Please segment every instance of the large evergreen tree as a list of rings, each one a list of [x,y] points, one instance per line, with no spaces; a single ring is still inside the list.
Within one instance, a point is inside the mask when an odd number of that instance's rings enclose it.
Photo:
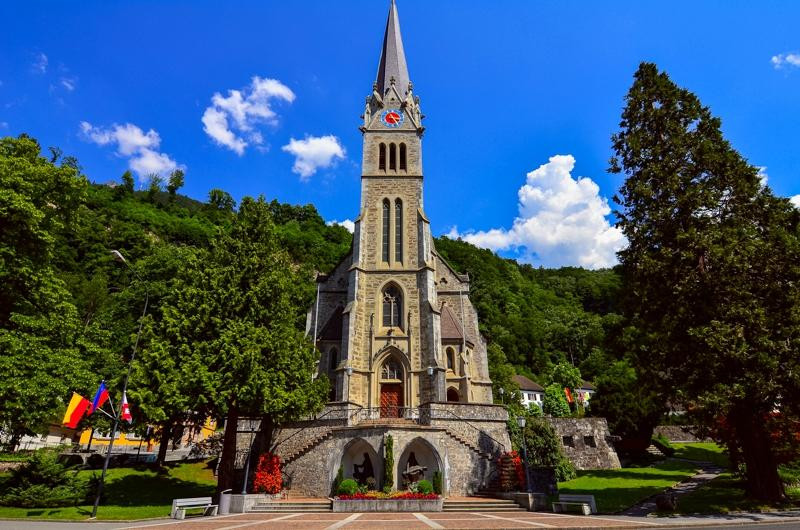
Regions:
[[[622,207],[618,221],[630,245],[620,253],[627,315],[643,336],[636,357],[645,384],[653,385],[676,402],[684,404],[694,419],[709,429],[722,421],[730,430],[729,447],[746,465],[747,491],[753,497],[773,501],[784,496],[777,469],[782,448],[797,438],[777,435],[796,428],[798,392],[800,388],[800,303],[800,246],[798,242],[799,213],[784,199],[777,198],[760,181],[757,170],[729,145],[720,131],[720,121],[690,92],[677,86],[653,64],[641,64],[628,94],[619,132],[613,136],[611,171],[627,177],[616,200]]]

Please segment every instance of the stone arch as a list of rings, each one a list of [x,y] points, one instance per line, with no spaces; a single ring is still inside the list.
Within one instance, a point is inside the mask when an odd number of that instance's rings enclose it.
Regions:
[[[379,316],[379,327],[385,329],[390,327],[399,329],[400,333],[406,330],[406,320],[405,315],[408,298],[405,288],[398,282],[390,279],[383,283],[378,289],[377,304],[377,313]],[[385,294],[390,290],[396,290],[396,294],[399,298],[399,303],[395,305],[396,314],[395,314],[397,326],[386,326],[386,317],[385,313],[387,309],[385,301]]]
[[[412,369],[408,357],[395,346],[387,346],[376,355],[374,364],[373,391],[375,402],[371,405],[374,409],[374,414],[378,416],[395,417],[404,411],[400,409],[411,406],[411,383]],[[382,406],[383,391],[399,393],[401,397],[395,406],[395,410],[384,410]],[[396,379],[387,380],[384,376],[384,369],[390,362],[403,373]]]
[[[404,480],[403,473],[407,471],[413,453],[413,460],[420,466],[427,468],[422,472],[423,478],[432,482],[434,472],[438,471],[443,474],[444,470],[443,460],[436,447],[423,437],[416,437],[406,445],[397,461],[397,470],[396,475],[399,489],[404,487]],[[443,477],[443,484],[445,484],[444,475]]]
[[[367,472],[372,468],[371,475],[376,479],[376,488],[382,483],[383,475],[383,459],[376,450],[369,442],[362,438],[354,438],[347,443],[343,449],[341,457],[338,463],[342,468],[344,478],[356,478],[357,475],[362,478],[361,483],[365,483],[366,478],[363,475],[365,471],[363,467],[366,461],[369,461]],[[333,477],[338,471],[338,466],[333,471]]]
[[[446,396],[446,400],[449,402],[460,402],[460,394],[457,388],[452,386],[447,389]]]

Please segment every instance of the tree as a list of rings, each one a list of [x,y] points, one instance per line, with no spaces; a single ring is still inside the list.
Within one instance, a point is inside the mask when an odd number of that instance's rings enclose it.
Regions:
[[[267,204],[263,199],[245,198],[230,228],[215,238],[210,249],[187,259],[173,290],[163,303],[161,352],[156,352],[156,357],[173,356],[177,365],[174,373],[179,374],[181,391],[198,398],[191,406],[194,413],[227,418],[218,488],[222,490],[232,487],[237,425],[240,416],[262,417],[263,446],[272,450],[272,430],[281,423],[299,418],[320,410],[328,393],[326,378],[312,378],[317,353],[315,348],[301,330],[304,302],[302,284],[308,280],[280,246]]]
[[[677,86],[653,64],[643,63],[637,71],[623,111],[620,131],[613,136],[614,153],[610,170],[627,177],[615,200],[621,205],[618,222],[630,245],[620,252],[625,314],[641,335],[632,360],[653,387],[674,402],[686,405],[691,418],[709,431],[723,419],[734,434],[729,450],[739,451],[746,466],[746,488],[749,496],[773,502],[785,496],[778,472],[778,444],[798,444],[797,437],[775,436],[797,428],[800,381],[800,314],[799,310],[800,248],[798,241],[799,212],[785,199],[776,198],[761,182],[757,171],[721,136],[720,121],[690,92]]]
[[[220,189],[215,188],[209,191],[209,199],[208,204],[212,209],[224,212],[232,212],[236,205],[235,201],[230,194]]]
[[[73,166],[56,166],[40,155],[40,145],[24,134],[18,138],[0,138],[0,258],[0,429],[11,435],[9,445],[14,446],[22,435],[43,431],[62,412],[71,390],[86,392],[92,384],[90,373],[91,361],[85,353],[92,350],[69,292],[53,266],[57,239],[69,233],[82,209],[87,183]]]
[[[170,175],[168,180],[167,189],[169,196],[170,203],[174,203],[177,191],[184,185],[184,171],[180,169],[175,169]]]
[[[552,383],[557,384],[562,388],[568,388],[573,390],[582,386],[583,382],[580,371],[579,369],[566,362],[562,362],[555,365],[550,373],[550,379]]]
[[[570,415],[570,409],[564,391],[564,387],[561,387],[559,383],[554,383],[546,387],[543,402],[543,410],[544,414],[556,417],[562,417]]]
[[[154,203],[158,194],[162,191],[164,180],[160,175],[154,173],[149,176],[148,180],[148,184],[147,197],[149,202]]]
[[[121,177],[121,183],[114,190],[114,196],[118,199],[128,196],[128,197],[133,196],[135,187],[135,182],[134,178],[132,174],[129,170],[126,170]]]

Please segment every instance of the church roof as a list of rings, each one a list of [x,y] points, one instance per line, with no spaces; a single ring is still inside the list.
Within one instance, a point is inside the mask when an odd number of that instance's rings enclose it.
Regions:
[[[318,336],[318,340],[341,340],[342,336],[343,309],[340,305],[334,312],[325,325]]]
[[[399,25],[399,19],[395,2],[392,0],[389,11],[376,81],[379,92],[382,96],[386,94],[386,90],[391,86],[391,79],[394,78],[396,88],[401,97],[405,97],[408,89],[409,77]]]
[[[443,305],[440,318],[441,326],[441,340],[462,340],[463,336],[462,329],[457,319],[451,309],[447,305]]]

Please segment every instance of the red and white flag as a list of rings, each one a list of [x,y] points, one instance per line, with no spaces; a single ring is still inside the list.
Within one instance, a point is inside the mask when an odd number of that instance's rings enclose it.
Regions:
[[[126,393],[123,393],[123,397],[121,409],[121,419],[122,419],[131,423],[132,421],[132,417],[127,399]]]

